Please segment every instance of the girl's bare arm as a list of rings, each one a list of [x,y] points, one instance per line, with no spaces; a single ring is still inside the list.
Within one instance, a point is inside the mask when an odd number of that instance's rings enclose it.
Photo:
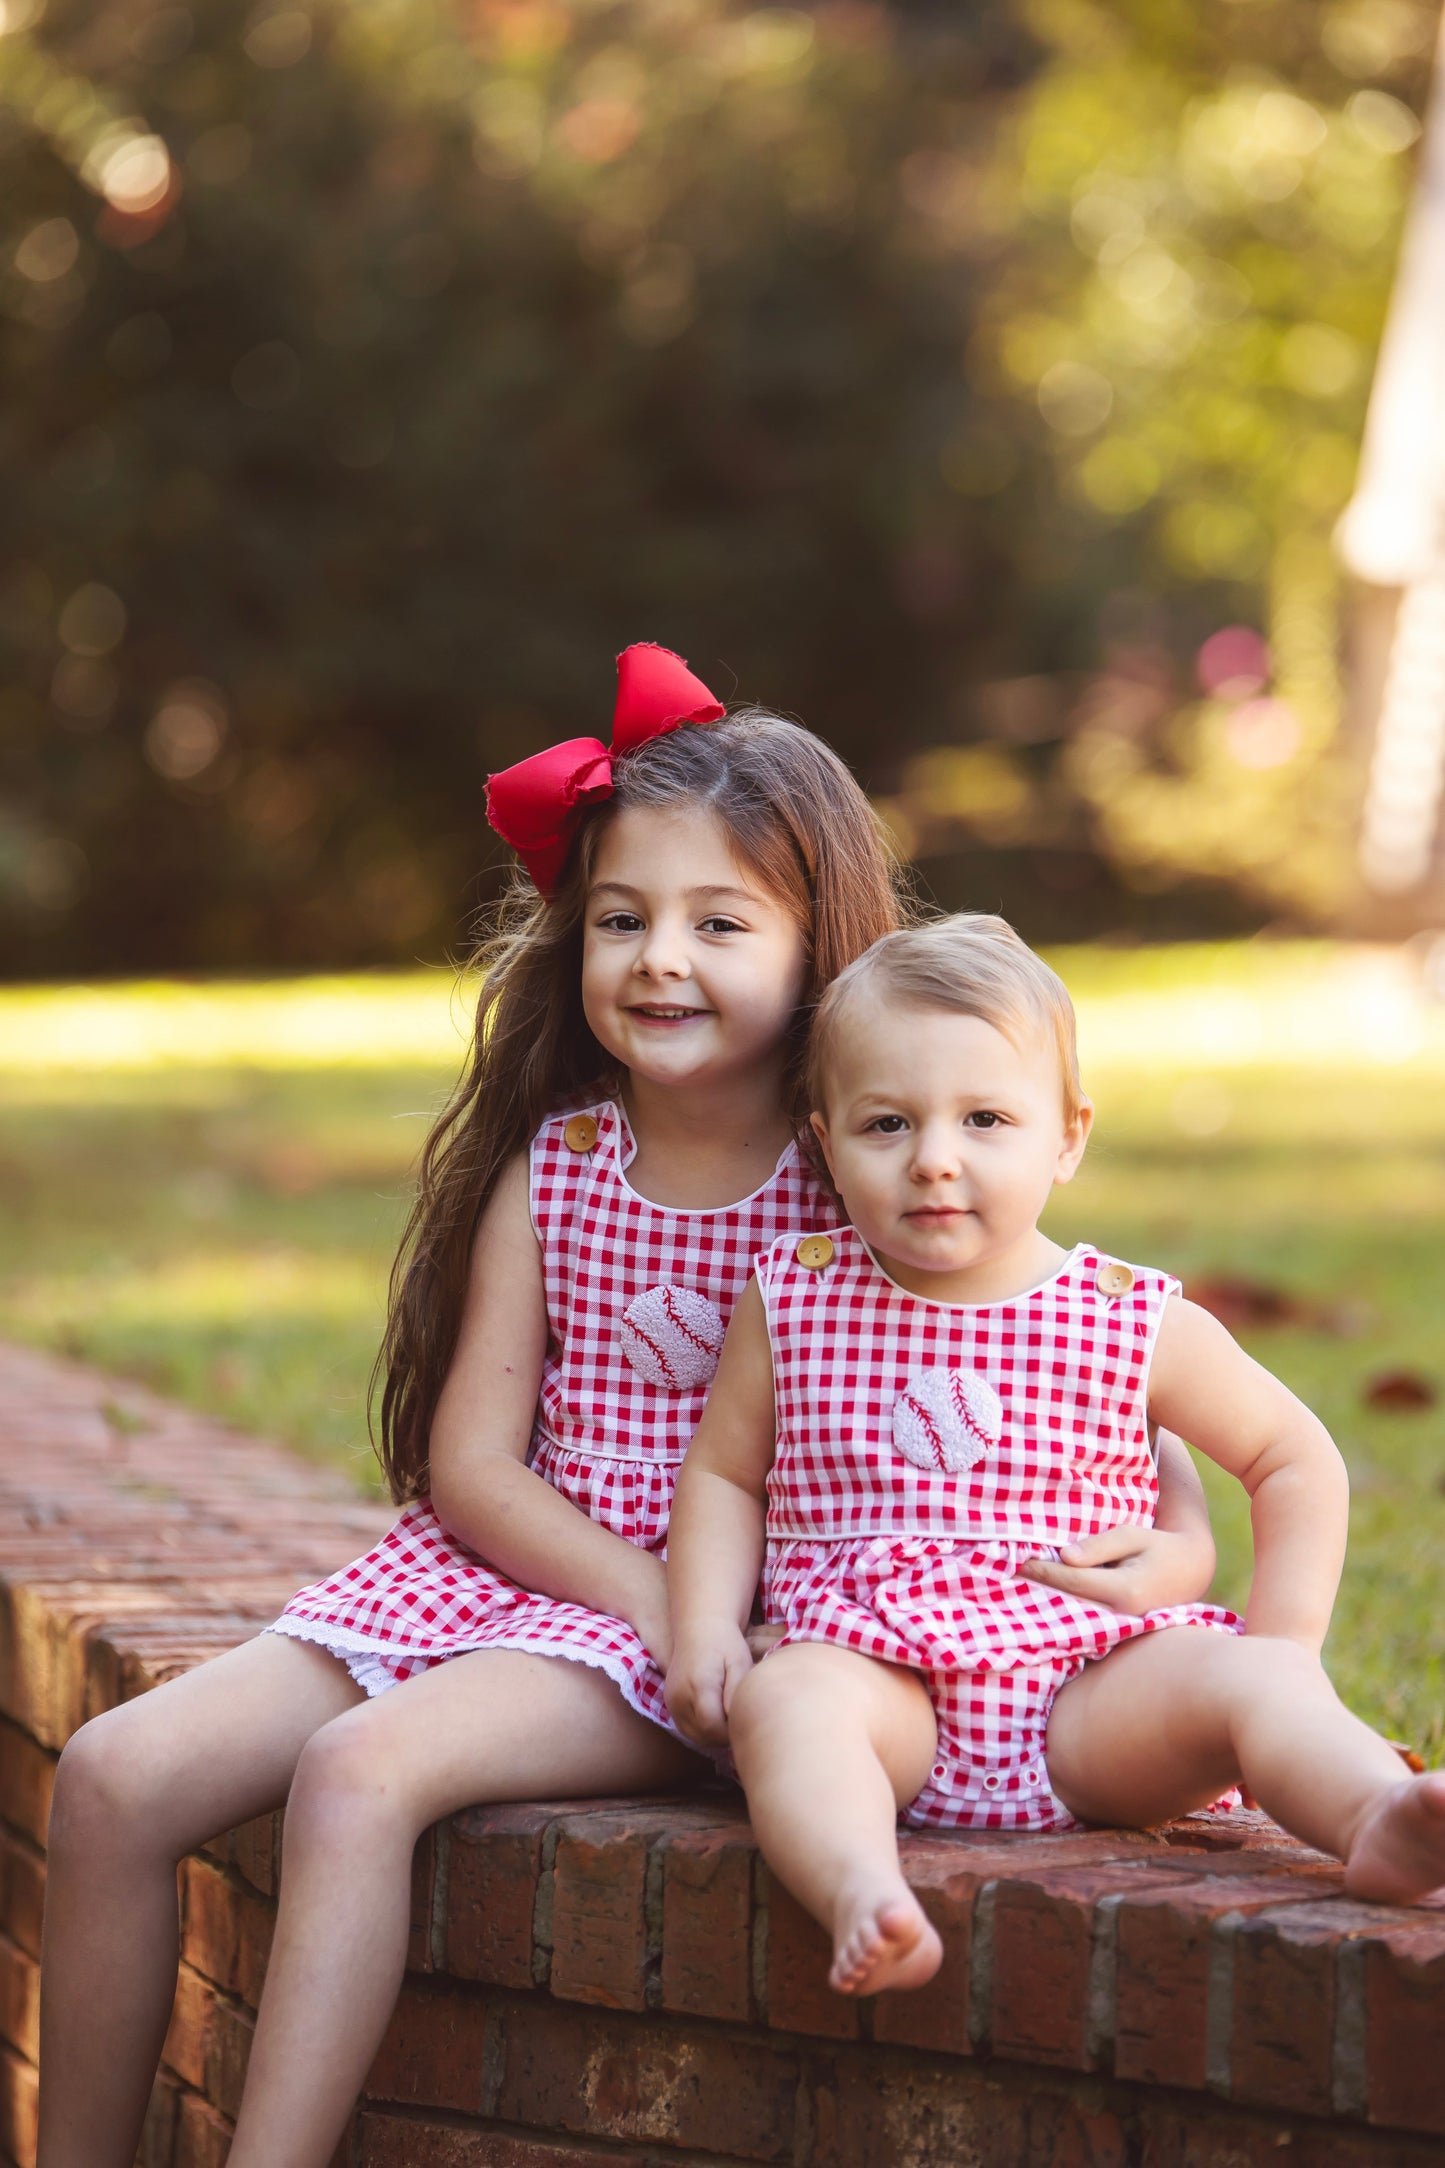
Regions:
[[[1150,1377],[1150,1410],[1163,1424],[1188,1430],[1191,1442],[1242,1482],[1250,1496],[1256,1561],[1246,1619],[1249,1632],[1295,1640],[1317,1653],[1325,1637],[1343,1563],[1348,1519],[1348,1480],[1342,1459],[1323,1425],[1283,1384],[1249,1357],[1210,1313],[1178,1297],[1168,1304],[1161,1324]]]
[[[668,1620],[665,1571],[660,1561],[597,1524],[526,1466],[548,1337],[541,1250],[530,1217],[527,1158],[519,1154],[501,1177],[479,1224],[458,1343],[433,1421],[430,1444],[432,1503],[448,1531],[524,1588],[571,1601],[629,1622],[660,1661],[667,1655]]]
[[[712,1744],[725,1740],[732,1689],[752,1663],[745,1632],[763,1558],[766,1480],[775,1446],[771,1353],[761,1295],[754,1280],[748,1285],[730,1322],[712,1391],[679,1477],[670,1521],[668,1578],[673,1617],[673,1653],[667,1681],[668,1704],[679,1726],[692,1738]]]

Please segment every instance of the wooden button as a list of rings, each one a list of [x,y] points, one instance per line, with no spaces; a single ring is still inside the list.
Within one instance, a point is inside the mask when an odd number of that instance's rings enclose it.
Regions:
[[[1110,1298],[1118,1298],[1130,1292],[1135,1284],[1135,1274],[1127,1264],[1111,1261],[1102,1265],[1097,1275],[1096,1286],[1101,1293]]]
[[[578,1153],[589,1151],[595,1146],[598,1133],[597,1121],[589,1115],[579,1114],[569,1119],[564,1128],[564,1141],[569,1149]]]
[[[802,1239],[798,1244],[795,1253],[796,1260],[807,1269],[817,1271],[824,1269],[833,1261],[835,1254],[834,1243],[825,1235],[813,1235]]]

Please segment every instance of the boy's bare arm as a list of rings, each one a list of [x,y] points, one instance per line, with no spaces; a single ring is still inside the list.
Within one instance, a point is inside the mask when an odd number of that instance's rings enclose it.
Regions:
[[[1344,1557],[1348,1515],[1348,1481],[1342,1459],[1323,1425],[1279,1380],[1248,1356],[1216,1319],[1196,1305],[1177,1297],[1167,1306],[1158,1337],[1150,1379],[1150,1411],[1163,1424],[1187,1430],[1192,1443],[1241,1481],[1250,1495],[1256,1561],[1246,1619],[1249,1632],[1293,1639],[1318,1653],[1327,1629]]]

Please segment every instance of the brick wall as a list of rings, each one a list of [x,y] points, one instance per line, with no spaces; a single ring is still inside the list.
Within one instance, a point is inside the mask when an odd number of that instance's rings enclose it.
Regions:
[[[341,2157],[352,2168],[702,2168],[748,2162],[800,2168],[1263,2168],[1285,2156],[1302,2168],[1445,2161],[1445,1909],[1367,1907],[1344,1898],[1335,1866],[1287,1841],[1261,1816],[1228,1831],[1194,1820],[1148,1835],[1101,1832],[1037,1839],[907,1838],[907,1870],[948,1944],[944,1970],[925,1992],[850,2004],[825,1988],[823,1938],[762,1868],[735,1802],[721,1796],[681,1802],[550,1804],[469,1811],[429,1834],[417,1851],[409,1979]],[[386,1519],[327,1474],[126,1387],[27,1353],[0,1349],[0,2162],[30,2168],[34,2145],[37,1963],[49,1784],[57,1750],[79,1721],[254,1631],[302,1580],[357,1550]],[[279,1816],[222,1837],[181,1869],[184,1965],[141,2158],[146,2168],[220,2168],[236,2111],[271,1930],[279,1853]]]

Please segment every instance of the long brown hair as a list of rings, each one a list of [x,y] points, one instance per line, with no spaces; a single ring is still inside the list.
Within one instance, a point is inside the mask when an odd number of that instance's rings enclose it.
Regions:
[[[372,1376],[373,1400],[380,1385],[379,1456],[397,1502],[427,1493],[429,1429],[458,1338],[476,1225],[502,1171],[551,1112],[586,1101],[617,1069],[586,1023],[581,1001],[581,960],[586,901],[598,843],[610,820],[626,807],[683,805],[710,809],[722,823],[737,858],[793,915],[805,942],[808,966],[800,1005],[790,1028],[784,1091],[789,1117],[800,1131],[807,1113],[803,1076],[809,1018],[831,979],[904,916],[892,854],[856,780],[838,757],[806,729],[763,712],[744,709],[711,726],[685,726],[647,742],[616,762],[613,797],[584,810],[561,882],[546,901],[520,876],[469,962],[480,977],[475,1031],[465,1071],[422,1149],[416,1195],[391,1278],[386,1329]]]

